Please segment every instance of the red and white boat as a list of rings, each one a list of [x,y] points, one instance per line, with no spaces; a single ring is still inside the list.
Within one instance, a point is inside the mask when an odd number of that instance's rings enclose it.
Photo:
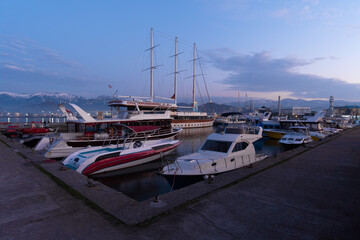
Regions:
[[[179,140],[169,140],[164,139],[160,140],[146,141],[140,146],[140,142],[117,145],[113,145],[102,147],[94,147],[81,150],[69,155],[63,162],[64,165],[84,175],[107,175],[114,171],[127,168],[132,167],[154,161],[173,152],[181,143]]]

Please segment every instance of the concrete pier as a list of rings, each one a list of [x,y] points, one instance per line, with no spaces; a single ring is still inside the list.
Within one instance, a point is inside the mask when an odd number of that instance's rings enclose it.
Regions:
[[[255,164],[250,168],[245,167],[229,173],[218,176],[212,184],[201,182],[173,192],[161,195],[158,202],[151,200],[138,202],[97,182],[89,182],[87,178],[71,170],[64,170],[59,163],[48,161],[40,155],[0,135],[0,239],[360,239],[360,128],[354,128],[326,140],[301,147]]]

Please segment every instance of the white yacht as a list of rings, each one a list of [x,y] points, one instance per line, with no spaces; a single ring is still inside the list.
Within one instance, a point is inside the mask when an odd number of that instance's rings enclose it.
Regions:
[[[214,125],[215,123],[215,125],[224,127],[230,125],[237,125],[235,124],[241,125],[246,123],[247,122],[247,118],[239,112],[231,112],[227,113],[223,113],[220,118],[215,119]]]
[[[284,146],[286,150],[291,149],[304,144],[309,143],[314,141],[312,138],[311,134],[309,132],[308,128],[300,126],[294,126],[289,128],[290,132],[286,133],[278,142]]]
[[[61,158],[66,157],[72,153],[85,148],[99,146],[123,143],[129,134],[133,135],[132,141],[158,140],[161,139],[172,139],[183,129],[171,127],[171,119],[169,111],[125,111],[121,118],[116,118],[100,120],[94,119],[86,112],[78,106],[74,104],[70,104],[76,111],[80,115],[82,119],[77,119],[74,114],[70,114],[68,110],[64,106],[60,105],[60,109],[67,114],[67,120],[66,122],[68,131],[58,135],[50,136],[50,135],[43,137],[35,147],[34,150],[39,151],[44,151],[47,158]]]
[[[224,128],[220,128],[214,133],[209,136],[203,144],[199,151],[179,158],[174,162],[164,167],[159,173],[164,176],[174,190],[193,182],[219,174],[225,172],[230,171],[245,166],[250,165],[255,162],[265,159],[268,156],[261,154],[256,154],[253,143],[262,137],[262,127],[228,127]]]

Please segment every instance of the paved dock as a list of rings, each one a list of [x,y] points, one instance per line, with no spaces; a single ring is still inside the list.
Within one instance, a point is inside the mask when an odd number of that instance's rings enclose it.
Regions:
[[[199,183],[183,189],[162,195],[158,203],[151,201],[137,202],[98,184],[93,187],[85,187],[87,180],[85,176],[79,176],[74,172],[62,171],[57,163],[47,163],[43,158],[0,136],[0,147],[0,239],[360,239],[360,127],[347,131],[343,134],[329,138],[326,142],[319,142],[284,153],[274,158],[255,164],[253,168],[244,168],[217,177],[214,184]]]

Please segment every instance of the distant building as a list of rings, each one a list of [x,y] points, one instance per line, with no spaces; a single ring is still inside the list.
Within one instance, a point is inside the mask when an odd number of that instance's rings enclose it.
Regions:
[[[310,107],[293,107],[292,110],[292,115],[298,115],[303,116],[309,114],[311,114],[311,110]]]
[[[334,107],[334,114],[337,115],[341,115],[356,116],[356,117],[360,116],[360,106],[343,106],[341,107]]]

